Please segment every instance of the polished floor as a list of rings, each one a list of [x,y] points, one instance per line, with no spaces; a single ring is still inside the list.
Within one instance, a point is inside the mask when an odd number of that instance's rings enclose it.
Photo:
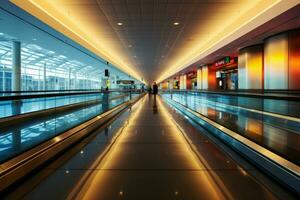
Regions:
[[[5,196],[6,199],[102,199],[106,200],[115,199],[165,199],[186,199],[190,200],[207,199],[295,199],[292,195],[263,174],[257,169],[225,146],[212,141],[206,136],[207,132],[199,127],[193,126],[182,116],[164,103],[160,97],[146,96],[128,110],[106,129],[95,133],[46,167]]]

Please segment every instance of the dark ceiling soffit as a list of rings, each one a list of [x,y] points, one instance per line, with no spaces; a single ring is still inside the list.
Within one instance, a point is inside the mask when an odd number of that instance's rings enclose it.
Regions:
[[[38,19],[27,12],[23,10],[7,0],[0,0],[1,1],[0,8],[4,11],[20,19],[26,23],[31,25],[44,32],[58,40],[72,47],[104,64],[108,63],[107,62],[107,61],[98,56],[84,47],[83,47],[69,38],[64,35]],[[115,70],[125,74],[127,73],[120,71],[117,67],[113,66]]]
[[[217,52],[224,51],[224,49],[228,49],[228,47],[233,46],[240,46],[236,48],[242,49],[249,46],[258,45],[262,44],[265,39],[274,35],[279,34],[286,31],[294,30],[295,28],[296,27],[291,28],[287,28],[282,30],[276,31],[275,33],[267,34],[269,33],[273,30],[275,30],[279,27],[300,16],[299,14],[300,12],[300,4],[299,4],[267,22],[258,27],[237,39],[221,48],[210,54],[204,58],[183,69],[175,74],[169,77],[163,81],[174,78],[181,75],[194,70],[202,66],[211,66],[213,62],[226,56],[225,55],[220,57],[216,56],[219,55]],[[209,57],[213,57],[217,59],[211,60],[211,59],[207,62],[202,61]],[[246,38],[253,38],[253,35],[255,35],[255,39],[249,43],[249,39]],[[207,63],[201,65],[200,63]],[[233,53],[237,53],[235,52],[230,52]]]

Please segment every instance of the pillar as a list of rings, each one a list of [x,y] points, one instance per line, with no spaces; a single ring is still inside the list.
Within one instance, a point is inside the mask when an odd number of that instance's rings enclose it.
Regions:
[[[21,43],[17,41],[13,41],[12,50],[12,90],[15,91],[21,91]]]
[[[180,87],[180,89],[184,89],[182,90],[186,89],[186,83],[187,79],[186,81],[187,77],[186,75],[181,75],[180,78],[180,83],[179,81]]]
[[[74,74],[74,89],[78,89],[77,76],[76,71]]]
[[[187,75],[183,75],[183,89],[187,89]]]
[[[180,90],[183,89],[183,82],[181,74],[179,77],[179,88]]]
[[[241,89],[263,89],[263,49],[262,45],[257,45],[253,46],[247,47],[239,51],[238,60],[238,88]]]
[[[202,70],[202,89],[203,89],[207,90],[208,88],[208,66],[203,66],[201,72]]]
[[[44,63],[43,72],[43,90],[47,90],[47,86],[46,83],[47,85],[46,74],[46,67],[47,67],[46,63]]]
[[[198,69],[197,70],[197,89],[202,89],[202,69],[200,68]]]
[[[284,33],[272,37],[267,39],[265,42],[264,51],[264,88],[267,89],[288,89],[288,34]]]
[[[68,81],[68,90],[71,90],[71,68],[69,68]]]

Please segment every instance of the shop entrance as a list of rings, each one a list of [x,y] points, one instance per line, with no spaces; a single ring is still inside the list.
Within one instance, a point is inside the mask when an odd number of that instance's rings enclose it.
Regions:
[[[216,77],[217,81],[218,89],[227,90],[233,90],[238,89],[238,76],[237,61],[237,57],[232,58],[228,57],[225,57],[225,58],[215,63],[216,71]]]
[[[228,90],[234,90],[238,88],[238,70],[236,69],[231,69],[227,70],[221,70],[216,72],[216,74],[218,81],[218,85],[219,89]]]

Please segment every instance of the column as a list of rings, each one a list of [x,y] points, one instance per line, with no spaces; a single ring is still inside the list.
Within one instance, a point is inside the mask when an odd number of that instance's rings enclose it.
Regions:
[[[185,89],[186,91],[187,87],[187,75],[183,75],[183,89]]]
[[[12,90],[15,91],[21,91],[21,43],[17,41],[13,41],[12,52]]]
[[[181,90],[184,89],[184,79],[182,74],[180,77],[180,88]]]
[[[68,81],[68,90],[71,90],[71,68],[69,68]]]
[[[238,60],[238,88],[241,89],[263,89],[263,49],[262,45],[257,45],[253,46],[247,47],[239,51]]]
[[[202,89],[202,69],[200,68],[198,69],[197,70],[197,89]]]
[[[202,67],[202,89],[203,89],[207,90],[208,88],[208,68],[209,67],[206,66]]]
[[[74,83],[74,89],[78,89],[77,79],[77,75],[75,71],[74,76],[74,80],[75,78]]]
[[[288,34],[283,34],[277,35],[270,38],[266,40],[264,48],[264,88],[267,89],[288,89]]]
[[[46,83],[47,85],[46,81],[47,83],[46,78],[46,67],[47,67],[46,63],[44,63],[43,72],[43,90],[47,90],[47,86]]]
[[[3,82],[3,91],[6,91],[6,85],[5,72],[6,68],[7,67],[3,66],[3,72],[2,76]]]

